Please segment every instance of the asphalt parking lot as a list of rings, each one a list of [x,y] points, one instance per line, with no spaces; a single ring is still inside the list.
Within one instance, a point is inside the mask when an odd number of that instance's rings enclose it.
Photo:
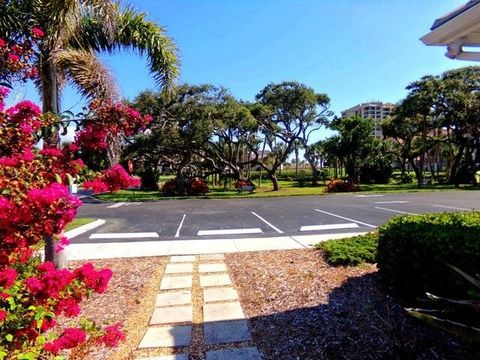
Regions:
[[[480,209],[480,191],[440,191],[434,192],[383,194],[336,194],[319,196],[217,200],[202,199],[128,203],[86,202],[79,210],[78,217],[91,217],[107,220],[104,225],[72,239],[72,243],[94,243],[101,242],[182,240],[266,237],[348,233],[371,231],[393,216],[406,213],[415,214],[434,212]]]

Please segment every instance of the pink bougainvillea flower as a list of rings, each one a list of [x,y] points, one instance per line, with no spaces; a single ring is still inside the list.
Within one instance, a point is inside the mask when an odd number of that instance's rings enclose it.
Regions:
[[[118,346],[121,341],[125,341],[125,335],[121,329],[121,325],[122,324],[118,323],[113,325],[105,327],[105,333],[97,339],[97,343],[102,344],[109,347],[118,347]]]
[[[41,38],[45,35],[43,30],[38,27],[32,27],[31,32],[36,38]]]
[[[17,276],[17,273],[15,269],[11,268],[5,268],[7,269],[0,270],[0,287],[4,289],[7,289],[11,287],[15,281]]]
[[[20,61],[20,57],[16,54],[10,54],[7,56],[7,60],[13,62],[18,62]]]
[[[6,320],[7,315],[8,315],[6,311],[2,310],[0,310],[0,323],[4,322],[5,318]]]

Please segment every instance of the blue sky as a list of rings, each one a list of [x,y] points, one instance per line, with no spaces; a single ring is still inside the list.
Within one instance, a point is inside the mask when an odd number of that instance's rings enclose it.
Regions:
[[[429,30],[435,19],[463,4],[466,0],[240,0],[130,0],[132,6],[148,14],[148,18],[164,26],[177,45],[182,66],[180,81],[194,84],[207,83],[226,86],[238,98],[250,100],[268,83],[295,79],[331,96],[331,110],[337,113],[358,103],[373,100],[396,102],[405,95],[405,85],[426,74],[438,74],[446,70],[473,64],[468,62],[448,60],[444,55],[445,48],[427,47],[418,39]],[[120,53],[102,57],[114,73],[124,97],[131,99],[142,90],[156,87],[146,68],[146,61],[133,53]],[[63,107],[78,110],[83,101],[73,90],[69,89],[63,95]],[[24,97],[35,98],[31,88],[17,89],[17,100]]]

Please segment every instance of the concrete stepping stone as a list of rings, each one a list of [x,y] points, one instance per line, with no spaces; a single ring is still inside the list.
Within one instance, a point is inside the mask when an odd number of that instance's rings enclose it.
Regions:
[[[160,290],[167,290],[178,289],[191,288],[192,284],[192,275],[186,275],[182,276],[178,276],[164,277],[161,281]]]
[[[144,348],[174,347],[185,346],[189,346],[191,336],[192,328],[191,326],[164,326],[162,327],[152,327],[148,328],[141,341],[138,347],[139,349]]]
[[[170,263],[166,265],[165,274],[189,273],[190,273],[194,272],[193,271],[193,263]]]
[[[231,281],[229,276],[226,272],[225,274],[205,275],[201,275],[200,278],[200,286],[203,287],[222,286],[227,285],[231,285]]]
[[[252,339],[246,320],[237,320],[235,321],[231,321],[209,322],[204,324],[204,340],[207,345],[219,344],[226,343],[231,343],[243,341],[248,341]]]
[[[200,264],[199,267],[199,273],[208,273],[223,272],[227,272],[227,267],[225,263],[215,263],[213,264]]]
[[[200,261],[212,261],[223,260],[225,259],[224,254],[203,254],[205,255],[200,255]]]
[[[138,358],[135,360],[188,360],[188,356],[185,354],[176,354],[172,355],[158,356],[146,358]]]
[[[195,262],[195,256],[193,255],[181,255],[179,256],[171,256],[170,258],[170,262],[172,263],[176,263],[193,262],[191,263]]]
[[[261,360],[260,353],[256,347],[250,347],[246,348],[240,348],[234,349],[220,350],[210,351],[206,352],[206,360]]]
[[[181,291],[165,292],[157,294],[156,307],[161,307],[178,305],[182,305],[191,304],[192,295],[190,290],[185,290]]]
[[[203,298],[205,303],[215,302],[219,301],[223,301],[238,300],[239,298],[237,291],[233,288],[229,287],[228,288],[224,287],[225,288],[207,288],[203,290]]]
[[[239,320],[245,318],[240,302],[231,302],[227,303],[219,303],[203,304],[203,320],[205,323],[210,322],[232,320]]]
[[[192,305],[185,305],[183,306],[157,307],[154,311],[150,321],[150,325],[171,324],[175,323],[179,323],[192,322],[193,316]]]

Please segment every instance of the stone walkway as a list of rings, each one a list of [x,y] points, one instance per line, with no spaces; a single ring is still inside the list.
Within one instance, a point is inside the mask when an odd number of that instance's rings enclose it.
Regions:
[[[224,360],[261,360],[258,349],[254,345],[237,293],[229,277],[223,254],[208,254],[196,256],[172,256],[166,267],[165,272],[160,284],[160,289],[157,295],[156,306],[150,319],[149,326],[138,346],[136,359],[147,360],[185,360],[189,359]],[[160,355],[170,353],[175,355]]]

